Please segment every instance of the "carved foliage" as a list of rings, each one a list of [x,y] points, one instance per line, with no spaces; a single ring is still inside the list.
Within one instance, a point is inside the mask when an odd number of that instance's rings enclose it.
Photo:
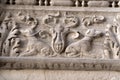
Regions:
[[[98,24],[104,22],[105,20],[104,16],[97,16],[95,15],[91,17],[86,17],[82,19],[83,25],[85,27],[87,27],[94,24]]]
[[[120,16],[119,15],[115,18],[113,26],[112,24],[108,24],[106,30],[106,37],[104,43],[105,47],[104,54],[105,52],[104,57],[105,58],[110,58],[115,59],[119,59],[120,51],[120,38],[119,40],[120,36],[120,25],[119,20],[120,22]]]
[[[48,15],[43,19],[43,23],[47,26],[52,30],[51,35],[52,33],[52,44],[51,42],[52,46],[52,47],[55,52],[60,54],[61,53],[62,53],[65,47],[65,37],[67,33],[68,33],[70,28],[72,28],[76,27],[79,23],[79,22],[78,18],[73,16],[69,16],[65,15],[63,19],[61,16],[62,15],[58,12],[57,14],[52,14]],[[60,19],[62,18],[62,21],[64,23],[60,23]]]
[[[18,56],[20,51],[19,49],[20,43],[20,39],[18,37],[19,32],[17,23],[15,21],[9,13],[3,22],[1,26],[1,36],[2,34],[1,39],[2,37],[1,42],[1,48],[2,56]]]

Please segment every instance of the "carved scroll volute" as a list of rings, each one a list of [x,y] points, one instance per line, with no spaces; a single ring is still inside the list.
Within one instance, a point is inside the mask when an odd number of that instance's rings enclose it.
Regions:
[[[60,16],[59,12],[58,14],[50,15],[46,16],[46,19],[45,17],[43,21],[45,22],[43,23],[47,25],[45,26],[49,26],[52,30],[52,34],[51,32],[52,36],[52,47],[55,52],[60,54],[61,53],[62,53],[65,47],[65,38],[67,31],[68,33],[68,28],[72,28],[78,24],[78,19],[74,18],[76,17],[70,16],[65,16],[64,20],[63,18],[63,23],[60,24],[58,21],[60,20],[58,19]],[[51,20],[53,22],[51,23]],[[54,25],[50,25],[52,24],[53,24]]]
[[[91,25],[96,24],[97,24],[101,23],[105,21],[105,17],[103,16],[97,16],[95,15],[91,17],[86,17],[82,19],[83,26],[86,28]]]

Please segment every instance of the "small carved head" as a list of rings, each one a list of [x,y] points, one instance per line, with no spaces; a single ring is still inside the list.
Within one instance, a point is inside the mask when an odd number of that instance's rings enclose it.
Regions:
[[[87,29],[85,36],[90,37],[98,37],[102,35],[103,33],[101,31],[97,31],[94,29],[89,29],[88,31]]]

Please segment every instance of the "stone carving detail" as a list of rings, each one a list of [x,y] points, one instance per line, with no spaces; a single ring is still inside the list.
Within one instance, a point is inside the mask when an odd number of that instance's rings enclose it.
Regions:
[[[65,47],[65,36],[68,35],[66,34],[70,32],[70,28],[74,28],[75,27],[79,24],[78,20],[79,19],[73,16],[63,16],[66,18],[63,18],[63,22],[61,25],[59,20],[61,19],[57,19],[61,16],[59,12],[57,14],[48,15],[43,19],[43,23],[47,25],[45,26],[48,26],[51,30],[52,28],[52,33],[51,31],[52,37],[52,47],[55,52],[60,54],[61,53],[62,53]]]
[[[105,52],[104,57],[106,58],[119,59],[120,55],[120,39],[119,41],[120,35],[119,37],[120,33],[120,22],[119,24],[120,19],[120,15],[117,15],[117,16],[114,21],[114,24],[108,24],[106,30],[106,37],[104,43],[105,47],[104,54]]]
[[[84,29],[81,24],[88,24],[87,26],[94,24],[98,24],[104,22],[105,18],[102,16],[93,17],[87,18],[86,16],[83,20],[83,23],[80,22],[81,17],[78,17],[67,12],[55,12],[52,14],[48,14],[43,16],[39,18],[33,17],[29,14],[28,13],[18,12],[17,14],[9,15],[5,18],[1,26],[1,40],[0,45],[1,43],[1,48],[2,56],[11,56],[26,57],[30,56],[41,57],[58,57],[56,56],[65,57],[77,57],[81,58],[85,57],[94,58],[95,55],[95,59],[97,54],[92,54],[94,50],[93,48],[96,44],[93,42],[99,38],[103,38],[102,37],[104,31],[99,30],[94,27],[95,28],[86,28]]]
[[[120,71],[120,61],[111,59],[120,59],[120,13],[118,16],[120,5],[120,0],[0,0],[0,37],[0,69],[47,69],[58,70],[56,69],[67,70],[111,70]],[[114,80],[118,78],[113,78],[109,77],[109,79]],[[115,14],[117,16],[114,18]]]
[[[95,15],[91,17],[86,17],[82,19],[83,24],[86,28],[87,27],[94,24],[98,24],[104,22],[105,20],[104,16],[97,16]]]
[[[22,34],[26,37],[27,37],[28,42],[26,47],[27,47],[25,51],[20,54],[20,56],[32,56],[36,55],[45,56],[52,56],[53,52],[51,48],[48,44],[45,43],[40,40],[39,40],[34,36],[40,32],[40,30],[37,32],[35,32],[35,28],[37,27],[38,23],[37,19],[30,17],[32,16],[26,15],[28,16],[25,16],[22,18],[20,19],[22,19],[27,22],[24,22],[28,24],[26,25],[30,25],[28,26],[30,27],[25,30],[21,31]],[[23,18],[25,17],[27,18]]]
[[[90,45],[92,45],[92,41],[93,41],[95,37],[98,37],[102,35],[102,32],[101,31],[97,31],[94,29],[88,29],[86,32],[86,33],[84,37],[85,38],[83,38],[80,40],[71,44],[67,47],[65,52],[68,57],[83,57],[85,55],[89,55],[89,51],[90,51],[92,46]]]
[[[20,40],[18,36],[19,32],[18,26],[14,19],[12,18],[11,14],[8,14],[6,18],[4,20],[1,26],[1,48],[2,56],[18,56],[20,52],[19,48],[20,46]]]

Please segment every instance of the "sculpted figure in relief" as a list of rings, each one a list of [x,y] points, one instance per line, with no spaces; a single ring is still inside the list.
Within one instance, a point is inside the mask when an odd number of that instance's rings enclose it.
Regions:
[[[38,32],[36,33],[34,29],[35,29],[38,23],[39,22],[35,19],[30,17],[31,18],[27,20],[31,22],[31,26],[29,26],[29,28],[24,31],[22,31],[23,35],[25,35],[26,36],[28,41],[26,50],[22,53],[21,54],[20,56],[33,56],[37,55],[44,56],[52,56],[53,52],[51,47],[47,44],[42,41],[37,39],[35,36],[35,34],[39,33]],[[33,21],[30,21],[31,20]]]
[[[83,36],[85,37],[80,40],[71,44],[67,47],[65,51],[66,55],[66,56],[71,57],[80,57],[81,55],[81,57],[85,55],[90,51],[92,46],[90,45],[92,45],[92,41],[93,41],[95,37],[99,37],[103,34],[102,33],[101,31],[98,31],[94,29],[88,29],[86,32],[85,36]]]
[[[114,22],[113,24],[108,24],[106,28],[106,35],[104,43],[104,53],[103,58],[108,59],[119,59],[120,57],[120,15],[119,14],[115,17]]]
[[[7,15],[4,20],[2,24],[0,29],[1,37],[1,50],[2,56],[18,56],[20,52],[20,48],[19,50],[20,44],[20,38],[18,37],[19,33],[19,28],[17,23],[14,19],[12,15],[10,13],[8,14]]]
[[[62,21],[60,21],[61,17],[60,13],[56,13],[58,14],[46,15],[48,16],[44,17],[43,22],[45,25],[51,29],[52,39],[52,44],[51,42],[52,47],[55,52],[56,53],[60,54],[64,51],[65,45],[65,39],[66,35],[70,32],[70,28],[73,28],[77,26],[79,22],[78,20],[79,19],[73,16],[64,16],[64,18],[62,18]],[[73,32],[75,32],[74,30]],[[61,22],[63,23],[60,23]]]

